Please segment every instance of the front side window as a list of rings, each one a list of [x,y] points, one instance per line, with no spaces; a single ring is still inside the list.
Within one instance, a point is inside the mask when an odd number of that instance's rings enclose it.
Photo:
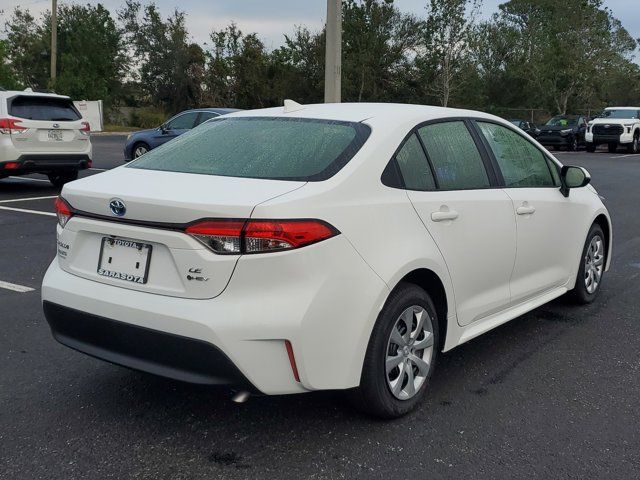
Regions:
[[[427,125],[419,129],[418,132],[426,148],[428,157],[434,169],[439,188],[447,190],[485,188],[491,186],[488,177],[482,158],[470,133],[463,121],[452,121]]]
[[[478,122],[481,131],[488,143],[494,155],[503,175],[506,187],[545,187],[556,186],[544,154],[530,142],[515,132],[503,126],[492,123]]]
[[[412,134],[399,151],[396,156],[396,160],[403,178],[405,187],[410,190],[418,190],[423,191],[435,189],[435,182],[423,149],[416,135]]]
[[[198,112],[190,112],[178,116],[169,121],[166,125],[166,128],[170,130],[174,130],[189,129],[193,128]]]
[[[273,117],[220,117],[204,124],[149,152],[129,165],[133,168],[188,173],[251,178],[308,181],[321,181],[337,173],[354,156],[369,136],[370,128],[363,123],[309,119]]]

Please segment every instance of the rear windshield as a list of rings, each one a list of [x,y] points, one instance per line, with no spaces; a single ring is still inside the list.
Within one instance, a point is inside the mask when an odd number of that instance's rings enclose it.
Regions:
[[[20,96],[11,100],[9,111],[10,115],[21,118],[34,120],[57,121],[75,121],[81,119],[81,116],[73,104],[71,100],[50,97]]]
[[[293,118],[267,117],[234,117],[215,119],[205,123],[185,134],[146,154],[130,164],[130,168],[237,177],[286,180],[315,181],[325,180],[335,174],[350,160],[366,141],[370,132],[369,127],[361,123]]]

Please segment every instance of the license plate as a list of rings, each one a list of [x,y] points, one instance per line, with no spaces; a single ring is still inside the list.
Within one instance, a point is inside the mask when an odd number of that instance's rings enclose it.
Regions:
[[[63,139],[63,132],[59,130],[49,130],[48,132],[48,136],[49,140],[58,141],[62,141]]]
[[[144,285],[147,281],[148,273],[152,250],[151,245],[135,241],[112,237],[103,237],[102,240],[97,272],[99,275]]]

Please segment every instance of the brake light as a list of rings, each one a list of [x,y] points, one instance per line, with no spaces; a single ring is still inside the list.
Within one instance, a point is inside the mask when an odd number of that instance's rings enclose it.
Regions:
[[[20,168],[20,163],[16,162],[8,162],[1,166],[5,169],[16,169]]]
[[[74,214],[74,210],[65,199],[60,196],[58,196],[54,202],[54,206],[56,211],[57,216],[59,225],[64,228],[69,220]]]
[[[0,134],[9,134],[22,132],[28,129],[20,124],[22,120],[12,118],[0,118]]]
[[[89,122],[83,121],[81,124],[80,132],[86,135],[88,135],[91,131],[91,130]]]
[[[221,254],[262,253],[295,249],[315,243],[337,235],[339,231],[324,221],[311,219],[297,220],[268,220],[219,219],[201,221],[190,226],[186,229],[186,233],[193,236],[215,252]]]

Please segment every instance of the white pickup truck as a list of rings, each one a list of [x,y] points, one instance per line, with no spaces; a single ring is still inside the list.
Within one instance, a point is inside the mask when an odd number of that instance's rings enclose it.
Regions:
[[[586,134],[585,133],[586,149],[589,152],[594,152],[598,145],[607,144],[609,152],[613,153],[617,151],[619,145],[624,145],[629,153],[639,153],[640,131],[640,107],[610,107],[605,109],[601,115],[589,122]]]

